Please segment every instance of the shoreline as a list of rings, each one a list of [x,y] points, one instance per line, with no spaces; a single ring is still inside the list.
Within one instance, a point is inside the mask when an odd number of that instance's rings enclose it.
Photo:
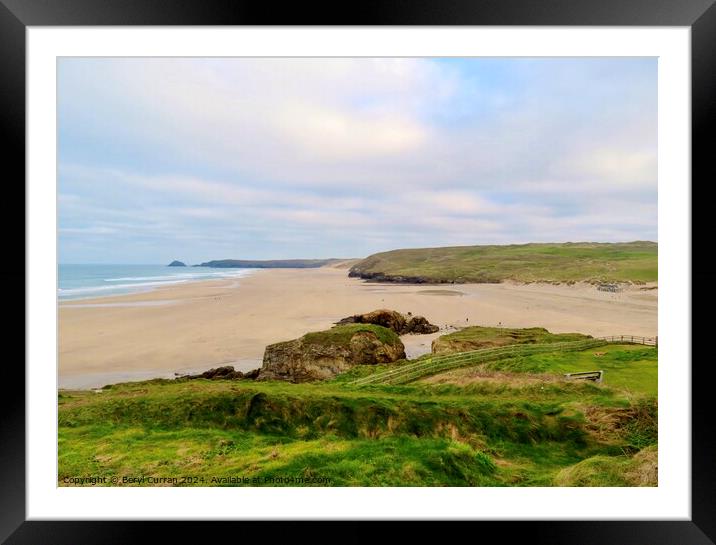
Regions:
[[[115,293],[111,293],[104,295],[87,295],[71,298],[60,298],[58,292],[58,306],[68,305],[75,306],[79,304],[109,304],[116,299],[135,296],[144,296],[169,288],[187,286],[194,284],[200,284],[208,282],[219,282],[232,281],[236,283],[245,278],[250,276],[261,269],[239,269],[242,271],[249,271],[248,273],[235,276],[217,277],[201,279],[202,278],[194,278],[179,280],[169,280],[162,282],[157,282],[150,286],[141,284],[131,285],[126,285],[121,289],[129,289],[130,291]],[[94,290],[96,287],[87,287],[86,289]],[[108,286],[108,290],[114,288],[114,286]],[[82,289],[84,288],[72,288],[75,289]]]
[[[325,329],[343,317],[383,307],[421,315],[442,328],[475,325],[514,327],[544,327],[556,333],[574,331],[598,336],[626,334],[656,336],[658,288],[643,290],[638,285],[618,293],[600,292],[594,286],[514,283],[442,285],[379,283],[348,277],[347,270],[328,266],[314,269],[261,269],[238,279],[206,279],[159,287],[151,291],[59,302],[59,355],[58,388],[92,388],[115,382],[172,377],[174,373],[199,372],[222,365],[233,365],[237,370],[246,371],[261,366],[265,345],[299,337],[307,332]],[[410,358],[429,351],[432,338],[446,332],[442,330],[434,335],[410,335],[401,337]]]

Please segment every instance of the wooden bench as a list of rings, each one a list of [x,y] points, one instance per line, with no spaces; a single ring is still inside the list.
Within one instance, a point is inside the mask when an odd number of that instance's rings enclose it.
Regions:
[[[568,373],[563,375],[568,380],[588,380],[597,382],[601,383],[603,380],[604,371],[600,370],[596,371],[582,372]]]

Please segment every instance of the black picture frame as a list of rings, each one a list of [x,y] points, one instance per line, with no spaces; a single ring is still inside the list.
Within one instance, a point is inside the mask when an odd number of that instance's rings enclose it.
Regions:
[[[26,287],[24,269],[19,273],[17,263],[24,263],[25,238],[19,236],[20,215],[24,221],[25,137],[25,31],[30,26],[133,25],[347,25],[676,26],[690,27],[692,39],[692,286],[702,288],[716,279],[709,267],[712,230],[705,216],[716,176],[710,143],[716,130],[716,8],[713,0],[445,0],[439,1],[364,0],[349,7],[343,3],[283,3],[218,0],[62,0],[0,0],[0,124],[5,140],[2,156],[5,204],[2,215],[6,254],[11,256],[14,273],[2,273],[6,284]],[[18,319],[6,325],[7,347],[14,346],[19,355],[6,358],[2,373],[4,387],[0,417],[0,542],[18,544],[136,543],[161,533],[163,541],[204,542],[215,532],[244,537],[256,531],[265,536],[305,536],[312,541],[334,540],[330,532],[310,530],[307,522],[292,522],[278,532],[259,522],[140,522],[26,521],[25,506],[25,372],[18,363],[24,356],[25,321]],[[716,429],[712,399],[713,381],[709,358],[698,359],[697,341],[708,338],[711,323],[704,312],[700,320],[698,310],[708,310],[714,302],[714,290],[702,289],[692,304],[692,519],[688,521],[580,521],[468,522],[455,524],[480,524],[468,532],[498,533],[502,542],[566,544],[713,544],[716,539]],[[380,523],[349,522],[341,531],[341,541],[372,541],[381,529],[374,527]],[[408,528],[426,538],[445,539],[444,530],[413,521]],[[25,304],[25,292],[14,288],[5,296],[13,310]]]

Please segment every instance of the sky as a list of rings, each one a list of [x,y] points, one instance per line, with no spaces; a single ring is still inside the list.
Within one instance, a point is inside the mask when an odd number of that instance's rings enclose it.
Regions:
[[[165,263],[177,259],[192,264],[213,259],[350,258],[400,248],[539,242],[657,240],[657,59],[651,58],[64,58],[58,60],[58,247],[60,263]]]

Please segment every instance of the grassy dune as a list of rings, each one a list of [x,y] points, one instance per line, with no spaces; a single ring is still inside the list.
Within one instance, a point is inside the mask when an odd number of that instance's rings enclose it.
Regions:
[[[610,346],[608,356],[600,356],[603,369],[609,364],[604,385],[548,379],[560,373],[592,366],[593,351],[500,361],[505,380],[380,386],[358,389],[347,387],[343,377],[323,383],[294,384],[282,382],[183,380],[160,380],[111,386],[100,391],[62,391],[59,395],[59,485],[69,485],[68,478],[87,475],[107,478],[107,484],[155,486],[156,482],[121,482],[128,475],[166,479],[164,484],[209,486],[230,485],[269,486],[283,485],[350,486],[450,486],[655,485],[651,470],[656,454],[656,349],[630,346]],[[642,365],[643,376],[635,381],[629,378],[629,365]],[[525,375],[546,377],[543,381],[522,382],[509,379]]]
[[[554,334],[543,328],[502,328],[479,326],[471,326],[440,337],[435,342],[432,350],[434,354],[444,354],[519,344],[535,344],[587,340],[589,336],[577,333],[570,333]]]
[[[355,264],[350,270],[351,276],[384,281],[480,283],[501,282],[507,280],[526,282],[624,282],[643,283],[657,280],[657,259],[658,245],[653,242],[638,241],[627,243],[558,243],[493,246],[473,246],[393,250],[372,255]]]

